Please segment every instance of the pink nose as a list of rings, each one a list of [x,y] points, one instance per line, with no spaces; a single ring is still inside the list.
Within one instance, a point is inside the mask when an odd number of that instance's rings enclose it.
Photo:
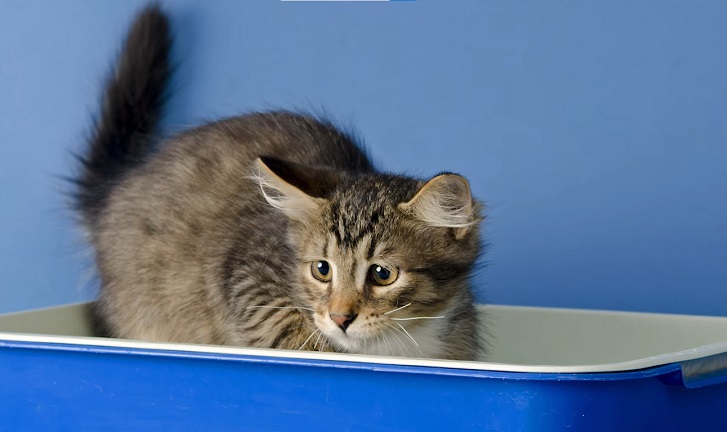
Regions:
[[[353,321],[357,315],[353,314],[337,314],[331,313],[329,316],[338,326],[340,328],[345,332],[348,327]]]

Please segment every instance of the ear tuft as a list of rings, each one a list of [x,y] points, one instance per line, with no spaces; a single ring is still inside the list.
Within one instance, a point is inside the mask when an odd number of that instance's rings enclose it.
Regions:
[[[258,158],[253,163],[253,174],[250,178],[258,183],[263,197],[271,206],[283,212],[290,218],[296,220],[303,220],[314,215],[324,200],[309,195],[290,182],[296,180],[294,169],[283,161],[270,158]]]
[[[433,227],[454,228],[457,238],[461,238],[468,230],[479,221],[477,210],[472,197],[468,181],[464,177],[454,174],[441,174],[428,181],[410,201],[400,204],[400,209],[411,214],[427,225]]]

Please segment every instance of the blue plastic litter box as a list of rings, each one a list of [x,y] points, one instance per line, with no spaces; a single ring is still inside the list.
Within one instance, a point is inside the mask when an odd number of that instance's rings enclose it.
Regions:
[[[571,430],[598,431],[704,430],[727,431],[727,318],[497,306],[482,307],[492,342],[483,361],[469,362],[395,358],[197,345],[166,344],[90,337],[85,304],[81,304],[0,316],[0,431],[100,430],[207,431],[323,430],[350,431]]]

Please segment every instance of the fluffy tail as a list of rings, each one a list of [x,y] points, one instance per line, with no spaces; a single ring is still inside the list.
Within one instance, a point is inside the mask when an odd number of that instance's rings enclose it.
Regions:
[[[108,79],[102,101],[101,112],[95,123],[85,154],[80,157],[81,171],[77,179],[76,206],[83,216],[87,224],[95,224],[99,211],[103,208],[111,190],[128,171],[142,161],[150,148],[163,110],[169,80],[171,75],[170,52],[172,41],[168,19],[157,5],[150,5],[138,14],[129,32],[113,73]]]

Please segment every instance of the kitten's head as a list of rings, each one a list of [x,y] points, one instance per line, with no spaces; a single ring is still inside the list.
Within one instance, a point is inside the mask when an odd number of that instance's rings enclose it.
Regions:
[[[452,330],[447,325],[461,302],[472,303],[467,280],[479,252],[480,204],[472,198],[467,180],[457,174],[441,174],[425,182],[405,177],[371,173],[349,173],[309,167],[264,157],[255,162],[262,193],[268,203],[286,215],[289,220],[289,242],[296,254],[300,292],[290,293],[301,305],[314,309],[313,318],[318,328],[334,345],[347,351],[360,353],[437,356],[437,338],[444,332]]]

